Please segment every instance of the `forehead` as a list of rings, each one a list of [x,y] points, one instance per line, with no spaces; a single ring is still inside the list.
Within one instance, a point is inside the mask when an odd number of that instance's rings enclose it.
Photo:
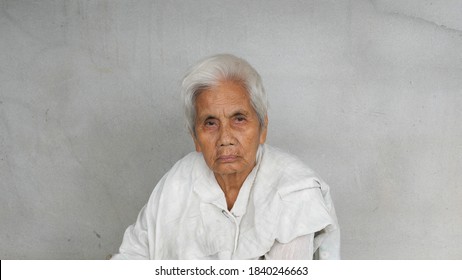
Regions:
[[[246,88],[239,83],[232,81],[220,81],[217,85],[206,89],[199,93],[196,99],[195,105],[196,109],[197,115],[201,115],[203,113],[207,113],[215,111],[222,111],[235,110],[241,108],[244,110],[248,110],[253,109],[251,105],[249,96],[247,92]]]

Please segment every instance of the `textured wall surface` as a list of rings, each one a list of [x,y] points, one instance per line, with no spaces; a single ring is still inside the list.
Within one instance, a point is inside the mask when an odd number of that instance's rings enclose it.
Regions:
[[[342,254],[344,259],[462,259],[462,1],[360,1],[264,1],[108,1],[36,1],[0,0],[0,259],[102,259],[118,250],[126,226],[133,223],[156,183],[171,165],[194,148],[185,127],[179,101],[179,83],[187,67],[202,57],[228,51],[245,58],[260,72],[270,99],[268,142],[298,155],[330,184],[342,230]]]

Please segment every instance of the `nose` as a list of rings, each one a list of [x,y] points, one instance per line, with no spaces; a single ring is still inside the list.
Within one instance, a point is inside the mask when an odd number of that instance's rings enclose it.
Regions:
[[[233,136],[232,130],[230,126],[227,124],[223,124],[220,128],[219,135],[219,139],[218,146],[224,146],[235,145],[235,139]]]

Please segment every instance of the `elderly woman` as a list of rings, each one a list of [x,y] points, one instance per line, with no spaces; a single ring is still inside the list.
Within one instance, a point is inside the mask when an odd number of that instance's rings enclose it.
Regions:
[[[126,230],[119,254],[114,255],[114,259],[339,259],[339,231],[334,208],[329,192],[329,186],[310,169],[295,157],[265,144],[268,123],[266,95],[259,74],[244,60],[231,55],[224,54],[206,58],[194,66],[185,77],[182,84],[182,94],[187,122],[196,150],[177,162],[158,183],[145,207],[140,212],[136,222]]]

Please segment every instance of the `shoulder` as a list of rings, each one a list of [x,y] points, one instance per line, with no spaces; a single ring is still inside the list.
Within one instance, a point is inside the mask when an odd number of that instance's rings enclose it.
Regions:
[[[170,220],[179,217],[184,210],[184,206],[187,202],[196,197],[193,191],[193,183],[201,172],[199,170],[205,168],[201,165],[205,164],[201,153],[191,152],[175,163],[172,167],[159,181],[155,187],[148,201],[148,212],[157,217],[152,220]]]
[[[264,150],[259,171],[264,178],[271,178],[272,186],[277,189],[280,194],[286,194],[297,190],[317,187],[317,188],[321,187],[321,183],[322,181],[318,175],[309,167],[297,157],[280,149],[268,145],[264,145]]]
[[[175,163],[172,167],[166,174],[166,181],[170,182],[175,181],[185,182],[189,182],[196,179],[196,177],[200,175],[203,171],[206,166],[205,162],[201,153],[195,152],[191,152],[186,155]]]
[[[192,169],[190,168],[197,166],[197,165],[203,158],[201,154],[196,152],[190,152],[182,158],[176,162],[173,166],[168,172],[174,174],[187,172],[185,173],[190,173]]]
[[[272,231],[279,242],[286,243],[300,236],[320,231],[330,225],[335,226],[335,216],[329,194],[329,187],[316,173],[297,157],[281,150],[264,144],[257,180],[255,184],[255,190],[256,203],[260,201],[271,201],[271,203],[264,203],[262,210],[255,210],[260,220],[265,220],[269,221],[271,219],[265,219],[266,215],[277,216],[277,220],[261,226],[265,228],[275,227]]]
[[[153,191],[153,195],[160,196],[164,196],[168,194],[172,193],[179,199],[182,194],[187,194],[192,182],[193,182],[200,173],[199,170],[203,169],[204,162],[203,158],[201,154],[196,152],[191,152],[179,160],[173,165],[169,171],[167,171],[157,184]]]
[[[266,165],[270,162],[275,165],[280,167],[281,172],[287,173],[291,173],[295,172],[298,174],[299,172],[308,173],[312,174],[314,171],[310,169],[307,165],[294,155],[284,151],[280,149],[266,144],[264,147],[264,156],[266,159]]]

